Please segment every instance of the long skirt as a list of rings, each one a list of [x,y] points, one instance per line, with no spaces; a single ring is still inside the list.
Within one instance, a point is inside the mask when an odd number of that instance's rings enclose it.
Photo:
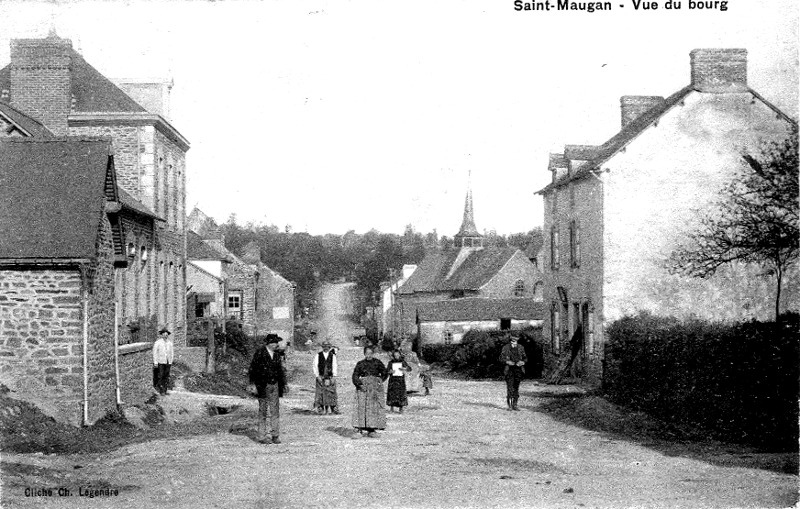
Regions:
[[[315,397],[314,406],[315,408],[332,407],[337,407],[337,397],[336,382],[332,379],[328,379],[329,385],[325,385],[317,379],[315,389]]]
[[[405,376],[390,376],[389,379],[387,393],[387,406],[402,407],[408,405],[407,393],[406,389]]]
[[[352,426],[358,429],[376,429],[383,430],[386,426],[386,416],[384,402],[384,393],[382,380],[378,377],[372,376],[362,377],[362,386],[363,390],[356,390],[356,396],[355,407],[353,415]]]

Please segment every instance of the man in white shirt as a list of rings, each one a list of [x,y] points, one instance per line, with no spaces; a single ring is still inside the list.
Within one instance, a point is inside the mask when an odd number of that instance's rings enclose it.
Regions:
[[[170,332],[167,327],[162,327],[159,331],[159,337],[155,342],[153,346],[153,361],[154,367],[157,371],[157,379],[156,388],[161,395],[166,395],[169,384],[170,369],[174,359],[174,354],[173,343]]]
[[[338,374],[338,366],[335,352],[332,349],[332,342],[327,338],[322,344],[322,351],[315,356],[312,365],[312,369],[316,379],[314,407],[319,414],[323,414],[328,410],[334,414],[339,414],[335,378]]]

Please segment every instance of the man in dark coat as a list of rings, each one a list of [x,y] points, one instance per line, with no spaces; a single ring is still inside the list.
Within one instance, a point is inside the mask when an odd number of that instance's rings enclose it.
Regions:
[[[261,346],[255,353],[249,369],[250,392],[257,394],[259,404],[258,423],[258,440],[263,443],[279,444],[279,405],[280,389],[285,383],[285,375],[280,356],[276,350],[281,340],[277,335],[271,334],[265,338],[265,345]],[[271,440],[266,438],[267,418],[269,417]]]
[[[508,410],[518,411],[519,387],[524,374],[524,366],[527,360],[527,357],[523,347],[518,344],[518,340],[515,336],[506,335],[510,342],[504,346],[501,352],[500,361],[505,364],[504,370],[507,387],[507,400]]]

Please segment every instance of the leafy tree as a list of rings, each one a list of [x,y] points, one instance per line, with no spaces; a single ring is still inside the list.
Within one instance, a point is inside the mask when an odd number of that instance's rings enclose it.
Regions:
[[[732,181],[723,188],[720,199],[713,214],[701,220],[699,228],[690,234],[688,245],[681,247],[673,253],[671,259],[672,271],[702,278],[711,277],[720,266],[736,261],[758,264],[766,268],[767,273],[776,277],[775,313],[777,320],[780,310],[781,286],[787,270],[796,260],[798,255],[798,140],[796,130],[785,141],[765,143],[759,156],[743,155],[744,163]]]

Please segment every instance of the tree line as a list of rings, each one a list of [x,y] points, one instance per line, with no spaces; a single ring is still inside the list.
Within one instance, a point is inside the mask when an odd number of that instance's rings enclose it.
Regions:
[[[382,233],[374,229],[362,234],[351,230],[343,234],[312,235],[305,232],[293,232],[291,226],[279,227],[275,225],[250,222],[241,225],[233,213],[221,227],[224,234],[226,247],[236,254],[241,254],[248,243],[254,242],[260,247],[262,260],[266,265],[297,285],[296,297],[298,310],[312,306],[315,292],[320,283],[344,279],[356,282],[356,292],[361,308],[374,305],[380,300],[379,291],[380,283],[388,280],[406,264],[419,264],[428,252],[453,249],[453,238],[439,235],[435,230],[425,233],[415,231],[412,225],[407,225],[403,234]],[[485,246],[502,247],[516,247],[523,250],[532,242],[541,243],[542,234],[540,226],[529,231],[505,235],[492,231],[485,231]]]

